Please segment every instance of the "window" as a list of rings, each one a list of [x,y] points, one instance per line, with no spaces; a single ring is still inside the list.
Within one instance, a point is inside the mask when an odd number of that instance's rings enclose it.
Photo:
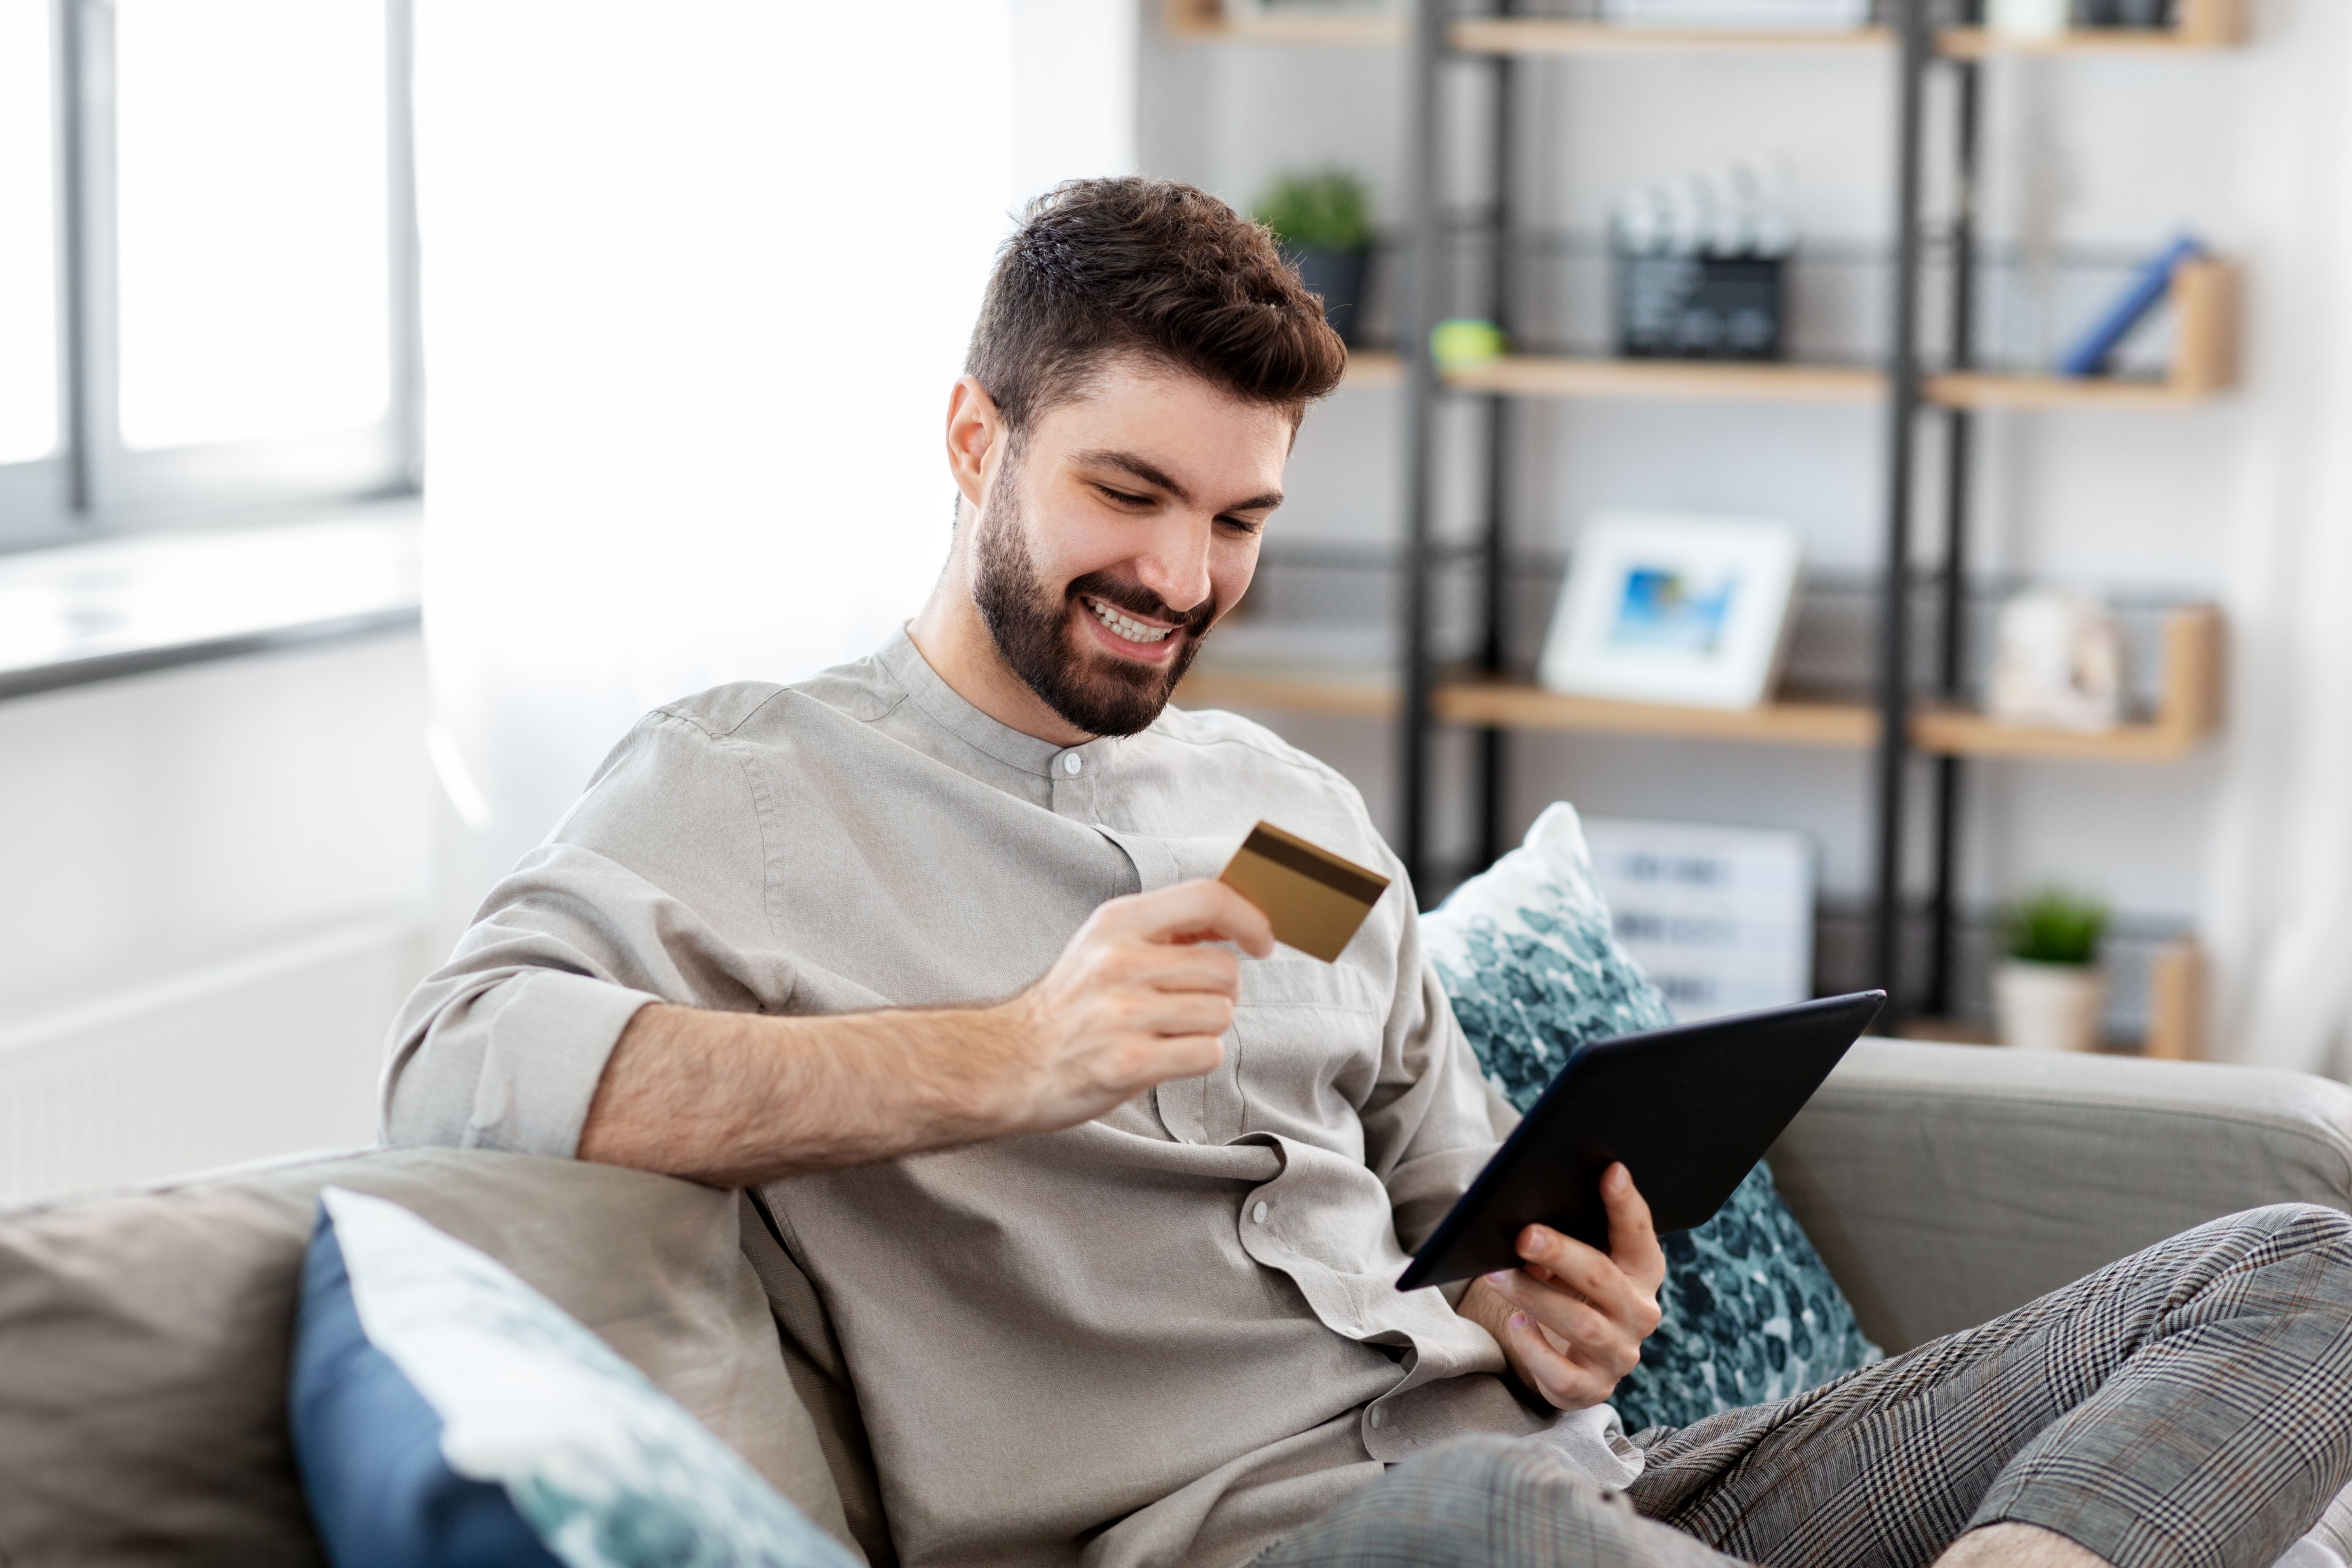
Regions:
[[[244,505],[397,493],[415,488],[419,449],[414,212],[407,94],[407,0],[0,0],[0,549],[73,539],[110,525],[151,523]]]
[[[55,457],[60,440],[57,195],[51,20],[47,0],[0,0],[0,464],[13,468]]]

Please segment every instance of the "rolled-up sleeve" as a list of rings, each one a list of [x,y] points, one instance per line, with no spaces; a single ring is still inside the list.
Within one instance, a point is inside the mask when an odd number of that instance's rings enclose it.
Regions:
[[[599,770],[580,803],[550,838],[492,891],[447,963],[415,988],[391,1029],[382,1085],[381,1126],[386,1142],[485,1148],[571,1157],[607,1059],[635,1011],[654,1000],[733,1010],[760,1010],[790,995],[791,983],[766,921],[766,853],[747,760],[728,742],[667,710],[640,721]]]

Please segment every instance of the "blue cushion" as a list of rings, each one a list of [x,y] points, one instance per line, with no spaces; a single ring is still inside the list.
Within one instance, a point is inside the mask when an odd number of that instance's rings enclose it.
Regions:
[[[331,1220],[321,1215],[305,1259],[292,1371],[289,1415],[305,1491],[314,1522],[337,1568],[422,1568],[425,1565],[515,1564],[517,1568],[560,1568],[559,1563],[519,1515],[502,1485],[458,1476],[438,1447],[443,1422],[395,1365],[362,1332]]]
[[[1574,809],[1561,802],[1542,813],[1519,847],[1464,885],[1422,921],[1423,940],[1471,1045],[1499,1094],[1522,1111],[1533,1104],[1577,1044],[1672,1023],[1664,997],[1615,941]],[[1617,1386],[1612,1401],[1628,1430],[1685,1426],[1715,1413],[1786,1397],[1879,1360],[1882,1352],[1863,1334],[1850,1305],[1759,1163],[1716,1216],[1702,1226],[1662,1238],[1668,1268],[1659,1299],[1664,1319],[1643,1348],[1642,1364]]]
[[[289,1402],[296,1458],[315,1525],[336,1568],[655,1568],[655,1564],[740,1568],[852,1568],[854,1560],[691,1416],[591,1333],[494,1261],[388,1201],[329,1187],[304,1265]]]

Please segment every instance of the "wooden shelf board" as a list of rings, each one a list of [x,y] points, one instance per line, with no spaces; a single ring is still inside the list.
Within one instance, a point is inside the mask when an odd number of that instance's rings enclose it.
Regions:
[[[1890,29],[1881,26],[1832,29],[1716,29],[1628,26],[1605,23],[1544,18],[1467,18],[1452,23],[1447,33],[1450,46],[1464,52],[1503,55],[1570,55],[1712,51],[1802,51],[1884,49],[1893,41]]]
[[[1649,735],[1762,744],[1862,750],[1875,745],[1879,731],[1875,710],[1863,702],[1777,701],[1745,710],[1604,700],[1549,691],[1524,680],[1441,680],[1432,694],[1433,715],[1445,722],[1494,728]],[[2197,752],[2212,731],[2216,716],[2221,620],[2216,606],[2186,605],[2167,614],[2163,636],[2161,706],[2156,719],[2090,733],[2004,723],[1969,710],[1924,708],[1913,715],[1913,743],[1923,753],[1977,757],[2165,763]],[[1183,706],[1226,706],[1389,718],[1399,709],[1395,684],[1381,674],[1197,667],[1180,689],[1176,699]]]
[[[1454,390],[1528,397],[1748,402],[1861,403],[1883,399],[1887,384],[1882,373],[1869,368],[1779,363],[1507,356],[1488,364],[1446,372],[1444,380]],[[1922,391],[1927,403],[1950,408],[2165,409],[2192,406],[2206,401],[2227,384],[2226,379],[2179,375],[2164,380],[2060,376],[1976,372],[1946,372],[1927,375]],[[1401,363],[1364,375],[1363,384],[1391,384],[1402,376]]]
[[[1196,666],[1179,686],[1174,700],[1181,707],[1229,707],[1318,712],[1381,719],[1392,718],[1400,705],[1395,687],[1390,679],[1300,671],[1250,670]]]
[[[1604,700],[1551,692],[1528,684],[1509,682],[1457,682],[1439,685],[1432,701],[1437,716],[1446,721],[1512,729],[1547,729],[1725,740],[1772,744],[1858,748],[1874,743],[1877,721],[1869,708],[1856,703],[1776,702],[1748,710],[1727,710]]]
[[[1745,362],[1594,359],[1539,356],[1506,356],[1487,364],[1446,371],[1445,383],[1454,389],[1527,396],[1743,401],[1864,402],[1882,397],[1885,384],[1882,373],[1869,368]]]
[[[1926,376],[1922,391],[1927,402],[1948,407],[2043,409],[2168,409],[2196,405],[2233,385],[2237,371],[2237,271],[2232,263],[2202,257],[2182,264],[2173,276],[2168,304],[2174,325],[2174,362],[2162,380],[1946,371]],[[1736,401],[1868,402],[1885,398],[1888,378],[1875,367],[1778,363],[1507,355],[1488,363],[1446,371],[1445,384],[1457,390],[1520,396]]]
[[[1188,10],[1171,13],[1169,30],[1173,36],[1189,40],[1306,47],[1401,47],[1410,40],[1410,21],[1401,16],[1295,16],[1229,17]]]
[[[1983,757],[2159,763],[2176,761],[2195,750],[2202,741],[2202,732],[2159,721],[2126,723],[2104,731],[2076,731],[2006,723],[1970,710],[1927,709],[1914,713],[1914,744],[1927,753]]]
[[[2029,38],[2006,36],[1979,27],[1955,27],[1939,30],[1936,45],[1939,53],[1952,58],[1975,59],[1999,56],[2106,55],[2140,57],[2175,55],[2233,47],[2242,41],[2242,29],[2226,23],[2210,26],[2201,23],[2164,28],[2090,27],[2071,29],[2048,37]]]
[[[1433,710],[1442,721],[1484,727],[1642,735],[1862,751],[1876,742],[1877,718],[1864,703],[1783,701],[1741,710],[1620,701],[1551,692],[1514,682],[1448,682],[1433,692]],[[2126,724],[2106,731],[2083,732],[2006,724],[1970,711],[1928,709],[1915,715],[1914,742],[1923,752],[1976,757],[2158,763],[2177,761],[2199,749],[2206,731],[2164,721]],[[1397,693],[1388,681],[1307,672],[1266,672],[1209,668],[1190,674],[1176,695],[1180,706],[1256,708],[1386,719],[1397,711]]]
[[[2207,400],[2209,390],[2166,380],[1949,372],[1927,375],[1923,391],[1927,401],[1946,407],[1992,408],[2163,408],[2190,405]]]
[[[1377,351],[1350,351],[1342,385],[1384,387],[1401,385],[1404,379],[1404,365],[1402,357],[1395,353]]]

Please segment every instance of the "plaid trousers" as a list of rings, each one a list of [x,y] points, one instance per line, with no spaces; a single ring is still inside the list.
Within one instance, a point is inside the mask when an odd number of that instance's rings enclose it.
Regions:
[[[2315,1205],[2280,1205],[2216,1220],[2132,1256],[1975,1329],[1948,1336],[1790,1399],[1639,1435],[1648,1467],[1626,1494],[1609,1494],[1529,1448],[1497,1438],[1469,1439],[1404,1464],[1255,1559],[1251,1568],[1713,1568],[1743,1562],[1789,1568],[1916,1568],[1969,1529],[2005,1521],[2036,1525],[2067,1537],[2117,1568],[2271,1568],[2352,1479],[2352,1218]]]

